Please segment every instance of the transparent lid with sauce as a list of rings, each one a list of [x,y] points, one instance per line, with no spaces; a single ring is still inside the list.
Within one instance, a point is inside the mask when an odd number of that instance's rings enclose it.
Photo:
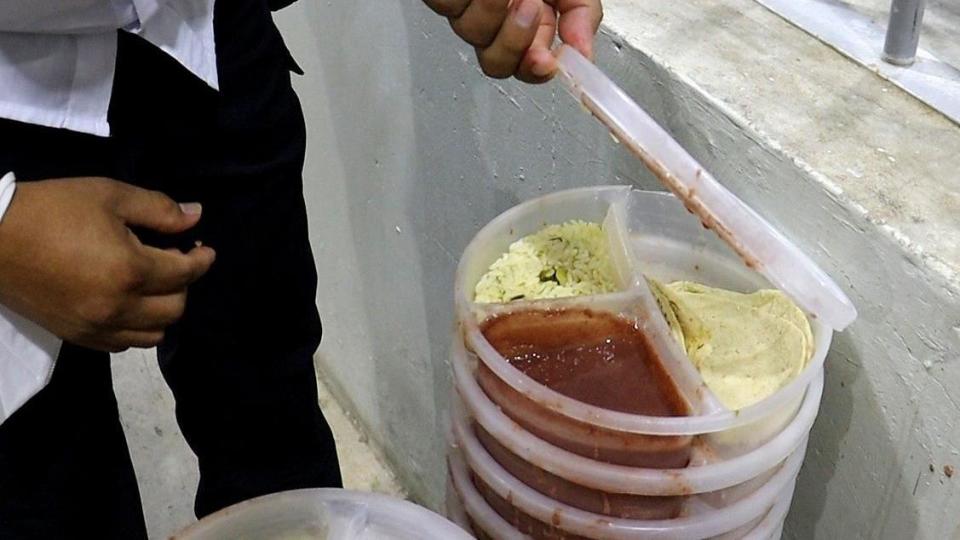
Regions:
[[[559,49],[558,55],[561,77],[575,98],[611,131],[618,141],[625,145],[708,228],[712,230],[750,266],[788,295],[812,317],[821,320],[833,330],[841,331],[856,319],[857,312],[851,301],[829,276],[797,247],[753,210],[723,186],[633,100],[600,70],[573,48],[565,45]]]

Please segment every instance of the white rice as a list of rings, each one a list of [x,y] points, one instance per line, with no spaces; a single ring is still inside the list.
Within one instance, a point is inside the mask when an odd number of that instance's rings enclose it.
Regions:
[[[558,298],[606,293],[616,290],[613,269],[606,236],[600,224],[581,221],[572,221],[562,224],[548,226],[511,244],[508,251],[493,263],[477,284],[475,290],[475,301],[481,303],[501,303],[522,299]]]

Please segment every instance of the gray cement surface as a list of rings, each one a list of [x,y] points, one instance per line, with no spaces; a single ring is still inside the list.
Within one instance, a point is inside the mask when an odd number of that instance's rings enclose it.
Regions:
[[[172,395],[162,379],[153,351],[133,350],[114,357],[113,363],[115,392],[118,398],[122,421],[136,471],[150,539],[163,539],[194,521],[193,502],[198,478],[196,458],[185,443],[174,418],[174,403]],[[385,493],[400,497],[406,497],[392,472],[385,466],[371,447],[367,438],[321,382],[319,386],[319,398],[322,409],[335,434],[346,488]]]

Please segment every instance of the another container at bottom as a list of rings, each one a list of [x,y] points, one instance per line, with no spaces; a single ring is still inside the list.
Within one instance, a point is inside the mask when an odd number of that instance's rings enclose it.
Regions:
[[[478,490],[461,451],[456,448],[451,448],[448,454],[448,466],[447,507],[448,517],[462,527],[469,529],[481,540],[522,540],[534,538],[517,529],[490,506]],[[780,493],[772,507],[765,514],[727,532],[715,535],[709,540],[780,540],[782,526],[790,506],[795,482],[790,482],[784,491]],[[695,538],[690,536],[675,535],[672,531],[638,532],[631,537],[639,540],[656,539]],[[573,535],[547,528],[548,536],[541,537],[553,540],[564,540],[589,537]]]
[[[454,420],[453,426],[454,442],[458,449],[454,454],[462,454],[474,486],[489,506],[514,528],[537,539],[576,540],[582,539],[611,540],[657,539],[696,540],[733,535],[737,538],[760,522],[782,497],[792,497],[792,490],[806,450],[806,440],[793,453],[773,476],[763,485],[746,497],[724,508],[704,510],[694,515],[672,519],[652,520],[634,520],[614,518],[584,511],[559,502],[531,488],[512,476],[491,457],[476,438],[470,428]]]
[[[340,489],[303,489],[272,494],[239,503],[208,516],[173,536],[172,540],[303,540],[327,539],[336,540],[468,540],[472,537],[457,525],[441,516],[415,504],[383,495],[356,492]]]

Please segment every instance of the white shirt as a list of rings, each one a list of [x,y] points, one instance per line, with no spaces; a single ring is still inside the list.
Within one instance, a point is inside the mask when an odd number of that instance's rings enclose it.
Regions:
[[[0,117],[29,123],[105,136],[109,134],[107,116],[113,83],[117,51],[117,28],[137,33],[170,55],[213,88],[218,88],[213,25],[214,0],[0,0]],[[0,424],[48,383],[61,344],[60,339],[0,305]],[[0,179],[0,221],[16,187],[11,174]]]

